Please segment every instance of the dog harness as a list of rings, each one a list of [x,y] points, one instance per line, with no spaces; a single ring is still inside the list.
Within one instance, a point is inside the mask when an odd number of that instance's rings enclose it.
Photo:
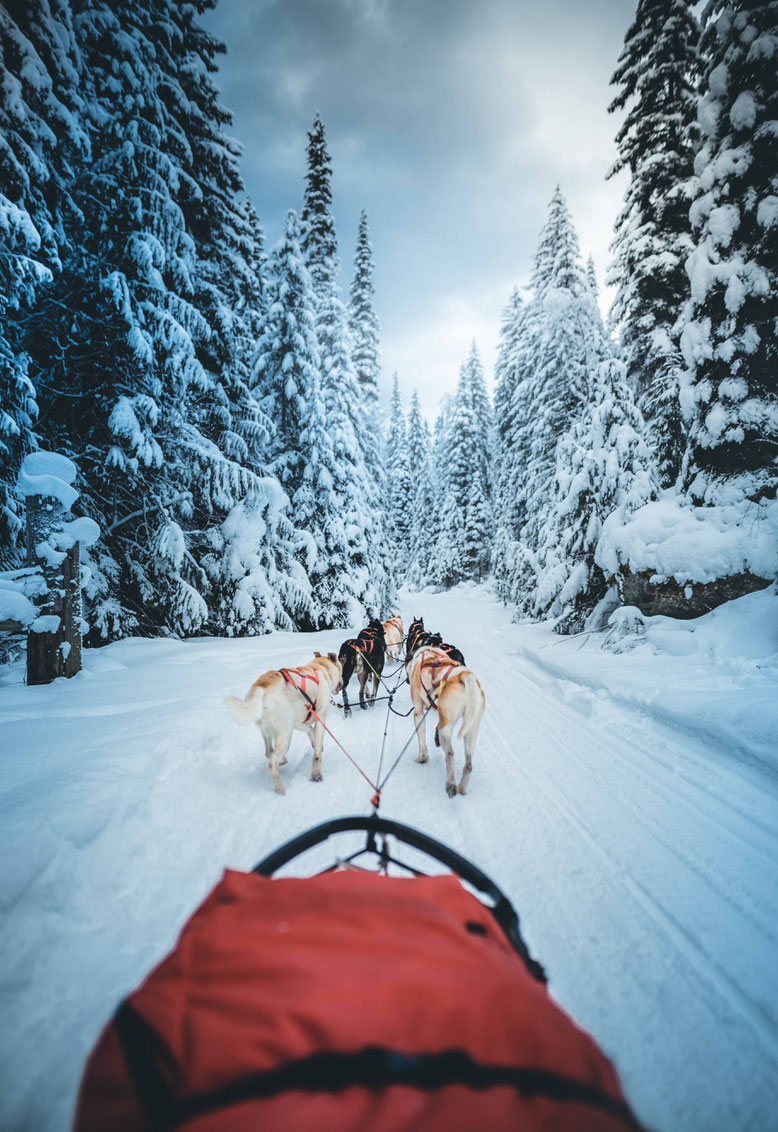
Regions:
[[[287,669],[283,668],[279,670],[286,681],[293,687],[300,691],[309,706],[308,711],[303,723],[307,723],[312,716],[312,712],[315,708],[314,700],[310,697],[306,690],[306,684],[309,680],[313,683],[318,686],[320,682],[318,673],[307,673],[299,669]],[[291,675],[297,675],[300,679],[300,684],[296,684]]]
[[[432,675],[430,689],[424,688],[430,707],[435,707],[445,684],[453,670],[464,667],[456,662],[444,661],[435,653],[428,654],[431,659],[425,659],[425,653],[422,651],[420,663],[422,669],[442,670],[439,675],[436,673]],[[432,693],[436,693],[436,699],[432,700]]]

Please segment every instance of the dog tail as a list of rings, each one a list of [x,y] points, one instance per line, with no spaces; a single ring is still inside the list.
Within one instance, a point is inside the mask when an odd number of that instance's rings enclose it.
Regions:
[[[263,689],[259,687],[253,687],[244,700],[234,696],[229,696],[224,699],[224,703],[228,706],[237,722],[244,725],[257,722],[261,716],[263,705]]]
[[[458,738],[462,738],[479,726],[483,712],[483,704],[480,686],[476,678],[472,672],[467,671],[463,677],[463,684],[465,695],[465,700],[461,727]]]

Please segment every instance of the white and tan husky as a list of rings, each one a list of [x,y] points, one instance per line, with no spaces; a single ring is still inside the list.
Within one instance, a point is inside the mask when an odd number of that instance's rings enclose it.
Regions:
[[[316,651],[314,660],[300,667],[267,671],[253,683],[245,698],[225,697],[225,702],[238,722],[242,724],[257,723],[263,735],[266,756],[276,792],[283,795],[286,791],[279,774],[279,767],[285,764],[293,733],[296,728],[308,734],[313,750],[311,781],[322,781],[323,723],[330,709],[330,695],[341,689],[341,665],[335,653],[323,656]],[[311,703],[318,718],[311,713]]]
[[[402,618],[399,614],[393,616],[387,621],[383,623],[383,627],[387,654],[391,660],[397,661],[402,658],[403,653],[404,631]]]
[[[423,647],[416,652],[408,666],[409,678],[419,749],[417,761],[423,763],[428,761],[425,712],[433,705],[438,715],[437,734],[446,759],[446,791],[449,797],[465,793],[472,770],[472,758],[478,733],[485,708],[485,696],[478,680],[470,670],[455,662],[442,650],[432,647]],[[453,744],[453,728],[459,720],[463,721],[457,738],[464,738],[465,764],[460,783],[456,784]]]

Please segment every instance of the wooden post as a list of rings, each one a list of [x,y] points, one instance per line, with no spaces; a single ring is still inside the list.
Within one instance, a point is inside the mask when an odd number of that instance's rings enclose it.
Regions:
[[[27,496],[27,556],[29,565],[40,567],[46,583],[44,595],[35,599],[39,619],[45,617],[55,618],[50,627],[44,626],[42,631],[29,631],[27,642],[27,685],[48,684],[60,676],[71,677],[81,670],[81,628],[80,559],[79,544],[75,543],[70,550],[52,553],[47,547],[40,555],[38,550],[63,526],[65,510],[61,502],[53,498],[42,496]]]

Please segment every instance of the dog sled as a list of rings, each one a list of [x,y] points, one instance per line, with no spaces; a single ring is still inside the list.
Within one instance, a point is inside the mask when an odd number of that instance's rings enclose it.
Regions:
[[[375,816],[342,818],[316,827],[267,856],[251,873],[228,871],[184,927],[174,949],[114,1014],[87,1063],[74,1124],[77,1132],[163,1129],[286,1132],[311,1129],[386,1132],[392,1130],[555,1129],[615,1132],[639,1127],[622,1094],[615,1070],[598,1046],[548,996],[542,967],[530,956],[511,902],[483,872],[451,849],[410,827]],[[352,838],[351,853],[329,860],[329,839],[344,834]],[[317,870],[304,870],[301,855],[311,850]],[[276,875],[288,865],[305,876]]]

